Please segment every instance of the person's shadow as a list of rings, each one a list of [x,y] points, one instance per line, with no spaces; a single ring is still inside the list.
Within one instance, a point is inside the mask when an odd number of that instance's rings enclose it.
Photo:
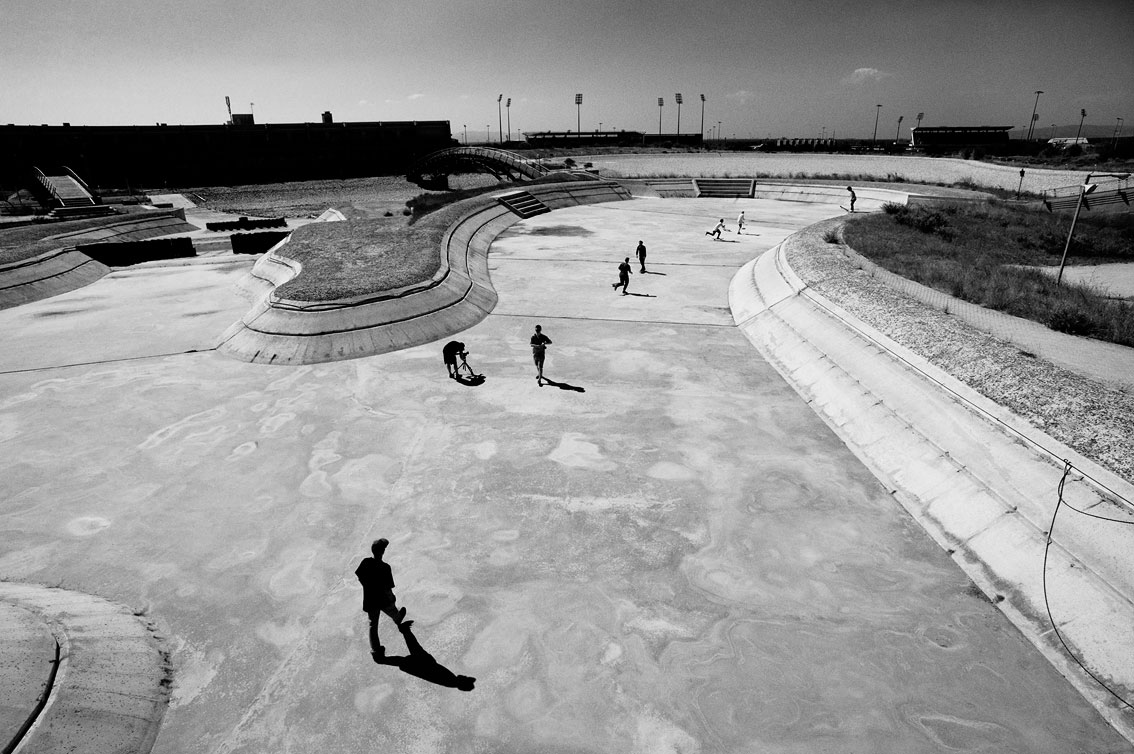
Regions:
[[[624,295],[643,297],[655,297],[657,295],[632,292],[626,292]]]
[[[474,375],[470,377],[459,373],[455,380],[464,386],[473,387],[481,385],[485,382],[486,378],[483,374]]]
[[[562,390],[568,390],[582,393],[586,391],[583,387],[575,386],[565,383],[556,382],[545,377],[541,378],[545,384],[557,387]],[[630,294],[633,295],[641,295],[639,294]]]
[[[413,620],[404,620],[399,627],[410,652],[409,656],[389,656],[384,653],[371,655],[376,663],[398,667],[404,672],[435,684],[464,691],[473,691],[476,678],[455,674],[437,662],[433,656],[423,649],[411,631]]]
[[[666,276],[667,273],[652,271],[653,270],[646,270],[639,273],[640,274],[648,274],[653,275]]]

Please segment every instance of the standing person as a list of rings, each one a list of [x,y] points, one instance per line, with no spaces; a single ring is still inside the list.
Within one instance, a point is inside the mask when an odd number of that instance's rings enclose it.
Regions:
[[[645,265],[645,261],[647,254],[646,245],[640,240],[636,249],[636,254],[640,264],[640,273],[646,273]]]
[[[533,360],[537,369],[537,384],[542,386],[543,376],[543,369],[545,357],[546,347],[552,343],[551,339],[542,333],[541,326],[537,324],[535,327],[535,332],[530,339],[533,355]]]
[[[386,538],[374,540],[371,546],[373,557],[364,558],[354,572],[364,589],[363,611],[367,613],[369,620],[369,642],[372,655],[376,659],[385,653],[378,636],[377,626],[380,614],[384,612],[399,626],[402,622],[406,613],[405,607],[398,610],[393,592],[394,584],[391,567],[381,559],[389,543]]]
[[[742,234],[743,228],[745,224],[745,212],[741,211],[737,219],[738,228],[737,231],[738,235]]]
[[[715,228],[711,231],[707,231],[706,234],[707,235],[713,236],[715,240],[721,240],[721,233],[725,230],[727,230],[723,218],[721,218]]]
[[[850,207],[850,213],[855,211],[856,194],[851,186],[847,186],[846,190],[850,193],[849,203]]]
[[[462,342],[452,341],[443,346],[443,359],[451,379],[458,379],[458,368],[457,358],[466,356],[465,346]]]
[[[627,256],[622,264],[619,265],[619,281],[611,285],[616,291],[620,285],[623,289],[623,295],[627,295],[627,289],[629,281],[629,275],[632,274],[632,269],[629,263],[629,259]]]

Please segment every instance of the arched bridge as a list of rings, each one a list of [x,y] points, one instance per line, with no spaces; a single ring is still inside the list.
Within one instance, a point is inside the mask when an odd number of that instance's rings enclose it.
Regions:
[[[543,165],[510,151],[487,147],[454,147],[434,152],[425,156],[415,164],[407,174],[407,180],[427,188],[446,184],[446,177],[452,174],[474,172],[490,173],[499,179],[516,180],[520,178],[535,179],[551,171]]]

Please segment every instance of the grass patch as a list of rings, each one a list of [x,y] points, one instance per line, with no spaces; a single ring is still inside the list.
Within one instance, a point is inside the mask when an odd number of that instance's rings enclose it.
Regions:
[[[1070,223],[1070,216],[992,203],[978,205],[946,205],[929,208],[885,205],[882,212],[852,218],[843,229],[843,238],[848,245],[886,269],[966,301],[1044,324],[1059,331],[1093,337],[1127,346],[1134,346],[1134,305],[1104,297],[1087,288],[1065,284],[1057,287],[1054,278],[1040,271],[1016,266],[1058,266]],[[1076,264],[1134,263],[1134,219],[1129,215],[1082,215],[1067,260]]]

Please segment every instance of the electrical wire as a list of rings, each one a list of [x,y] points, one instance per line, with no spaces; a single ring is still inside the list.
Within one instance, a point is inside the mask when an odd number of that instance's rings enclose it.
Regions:
[[[1063,458],[1064,466],[1063,474],[1058,484],[1058,493],[1057,504],[1054,511],[1047,535],[1044,551],[1042,578],[1044,603],[1053,631],[1067,653],[1078,665],[1086,673],[1123,705],[1134,710],[1134,704],[1124,698],[1089,669],[1085,665],[1070,648],[1060,632],[1052,614],[1047,587],[1047,572],[1048,556],[1052,542],[1055,524],[1060,508],[1064,505],[1086,515],[1091,515],[1067,505],[1063,499],[1063,494],[1065,483],[1074,465],[1069,461]],[[1121,521],[1114,519],[1103,519],[1117,523],[1134,525],[1134,521]],[[1097,518],[1103,518],[1098,516],[1091,516]]]

